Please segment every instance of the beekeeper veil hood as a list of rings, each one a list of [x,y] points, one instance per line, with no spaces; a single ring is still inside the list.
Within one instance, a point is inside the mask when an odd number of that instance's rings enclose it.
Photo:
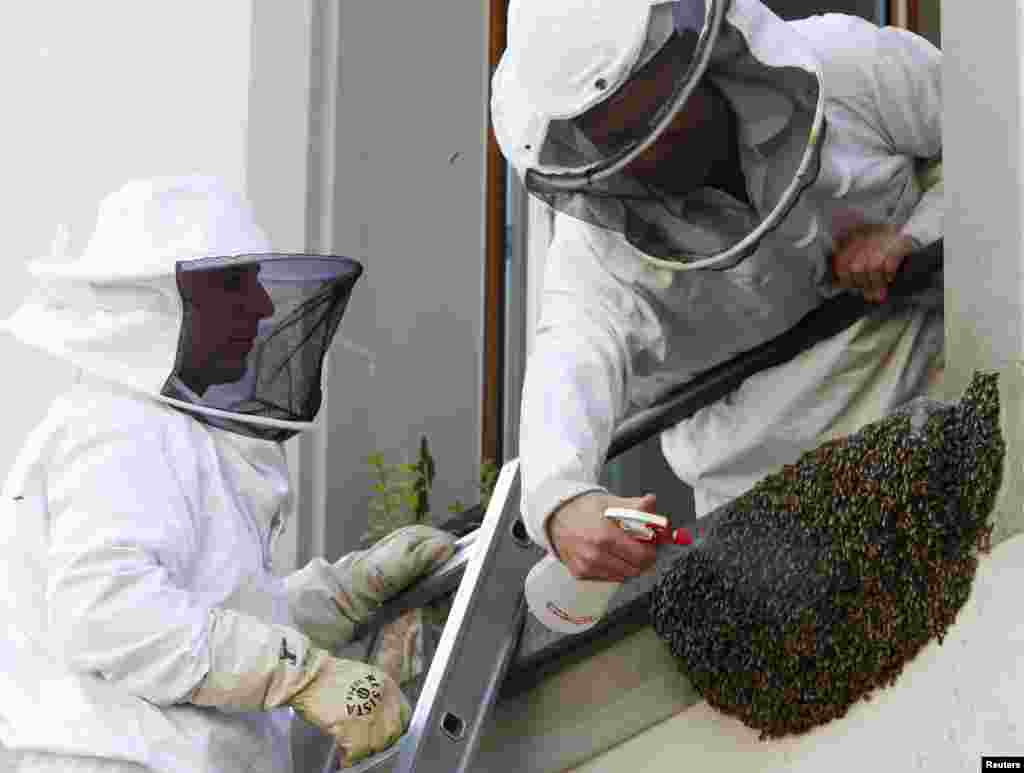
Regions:
[[[50,352],[92,374],[188,411],[201,421],[248,436],[280,441],[311,425],[320,406],[322,363],[362,268],[358,262],[339,256],[273,253],[247,202],[214,178],[191,176],[131,182],[101,201],[95,232],[77,259],[34,261],[28,269],[40,281],[37,290],[3,326],[17,338]]]
[[[797,34],[757,0],[512,0],[508,14],[508,45],[492,83],[492,117],[498,143],[531,192],[560,211],[621,234],[648,260],[669,269],[729,268],[754,252],[762,238],[786,218],[806,186],[816,178],[824,127],[824,96],[816,60]],[[701,96],[709,90],[726,100],[736,118],[740,160],[762,159],[765,179],[747,180],[750,209],[699,183],[687,188],[681,180],[708,159],[692,126],[711,123],[702,115]],[[656,176],[638,174],[643,165],[659,164]]]

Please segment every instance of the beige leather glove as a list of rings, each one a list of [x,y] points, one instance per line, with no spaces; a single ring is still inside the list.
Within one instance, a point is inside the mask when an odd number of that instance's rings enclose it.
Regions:
[[[455,538],[450,534],[425,525],[413,525],[396,530],[368,549],[346,555],[333,564],[317,558],[285,579],[292,617],[295,624],[319,646],[333,650],[351,640],[356,627],[367,620],[373,610],[452,556],[455,549]]]
[[[411,708],[396,683],[383,671],[362,663],[330,657],[318,650],[324,656],[316,668],[314,678],[287,702],[308,721],[336,739],[343,753],[342,766],[346,767],[366,757],[384,750],[399,740],[409,724]]]
[[[193,692],[189,701],[196,705],[238,710],[268,710],[290,705],[305,719],[333,737],[344,751],[343,763],[347,765],[388,748],[399,739],[407,727],[411,714],[410,706],[396,683],[383,671],[361,662],[338,659],[311,645],[307,637],[292,628],[265,623],[255,618],[219,608],[211,613],[213,624],[209,638],[210,669],[201,683]]]

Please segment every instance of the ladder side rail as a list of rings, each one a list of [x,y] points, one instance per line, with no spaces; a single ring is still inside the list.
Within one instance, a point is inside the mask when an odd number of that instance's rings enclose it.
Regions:
[[[353,767],[354,772],[393,770],[399,773],[452,773],[469,769],[486,719],[497,696],[507,668],[516,651],[526,611],[522,588],[525,576],[543,553],[529,539],[518,517],[520,492],[518,460],[512,460],[503,467],[481,527],[477,531],[440,640],[432,658],[406,735],[396,746]]]
[[[451,611],[426,677],[405,738],[400,744],[396,773],[452,773],[469,769],[486,717],[497,696],[505,671],[515,652],[526,613],[522,582],[542,553],[529,539],[519,519],[520,472],[518,459],[503,466],[462,580],[453,600]]]

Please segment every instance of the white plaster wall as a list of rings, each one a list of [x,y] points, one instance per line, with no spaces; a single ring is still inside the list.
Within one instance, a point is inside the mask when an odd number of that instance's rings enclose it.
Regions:
[[[132,177],[202,171],[218,175],[237,187],[245,186],[251,0],[179,0],[173,4],[156,0],[105,0],[97,4],[67,0],[38,0],[6,5],[0,31],[0,159],[0,208],[3,238],[0,317],[9,316],[31,285],[23,264],[30,258],[47,254],[57,225],[66,222],[72,229],[72,250],[79,249],[90,234],[99,198]],[[27,431],[42,417],[51,398],[67,384],[71,370],[3,335],[0,356],[6,377],[0,380],[0,402],[5,408],[4,432],[0,435],[0,474],[5,475]]]
[[[967,383],[972,368],[1002,365],[1020,359],[1024,350],[1024,313],[1021,249],[1024,239],[1024,221],[1021,217],[1024,194],[1021,111],[1024,82],[1021,57],[1023,4],[1018,0],[986,4],[982,14],[972,4],[948,0],[942,5],[942,34],[944,57],[944,171],[948,201],[946,224],[947,347],[957,356],[951,359],[954,377],[947,385],[954,395]]]
[[[365,457],[378,450],[392,463],[414,459],[421,435],[427,437],[438,469],[430,497],[434,516],[444,519],[452,502],[474,503],[479,473],[483,360],[487,104],[487,4],[405,3],[398,22],[395,7],[382,2],[325,2],[325,23],[337,24],[336,68],[323,87],[335,101],[324,127],[334,141],[323,159],[329,196],[321,237],[323,246],[362,261],[366,269],[346,311],[340,334],[374,354],[374,369],[352,352],[335,347],[331,360],[330,401],[326,411],[324,552],[330,559],[357,547],[364,530],[375,477]]]
[[[47,0],[16,5],[0,30],[0,85],[5,119],[0,125],[0,163],[5,183],[0,189],[6,247],[0,260],[6,272],[0,287],[0,318],[9,315],[32,284],[22,266],[27,259],[47,252],[58,223],[70,225],[73,252],[89,238],[99,198],[131,178],[198,171],[216,175],[249,194],[261,223],[278,249],[298,251],[306,247],[310,29],[311,0],[233,0],[177,2],[110,0],[97,4]],[[1,336],[0,356],[19,377],[0,383],[4,405],[13,405],[0,446],[0,474],[5,474],[26,432],[41,418],[50,400],[74,374],[55,359]],[[299,530],[291,527],[278,542],[276,560],[284,569],[295,566]]]

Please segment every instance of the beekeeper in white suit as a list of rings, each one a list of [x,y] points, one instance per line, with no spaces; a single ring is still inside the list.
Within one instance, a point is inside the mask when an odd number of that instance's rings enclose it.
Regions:
[[[408,726],[409,707],[392,678],[372,666],[331,656],[376,605],[452,554],[452,538],[429,527],[410,527],[331,565],[320,558],[282,580],[271,571],[271,547],[283,527],[291,494],[282,441],[311,426],[321,401],[321,364],[362,268],[355,261],[331,256],[273,254],[245,201],[211,178],[187,177],[129,183],[102,202],[94,235],[78,260],[32,264],[41,286],[5,324],[12,334],[77,366],[82,375],[30,436],[7,480],[0,519],[5,638],[0,655],[0,741],[21,756],[20,770],[212,772],[290,771],[289,723],[293,710],[337,739],[350,763],[394,743]]]
[[[556,554],[578,578],[624,580],[652,566],[655,549],[634,541],[601,517],[610,504],[655,511],[655,497],[618,498],[599,487],[598,478],[614,429],[631,412],[648,405],[667,389],[782,333],[831,295],[850,289],[879,302],[906,254],[941,237],[942,185],[925,190],[917,173],[941,157],[941,54],[920,36],[837,13],[784,23],[757,0],[513,0],[508,10],[508,45],[493,79],[492,116],[499,145],[530,191],[554,207],[554,234],[546,259],[540,318],[525,380],[521,432],[524,513],[532,538]],[[943,329],[941,307],[881,310],[787,363],[752,377],[733,393],[662,434],[662,451],[675,473],[694,489],[698,514],[704,514],[831,435],[851,431],[925,390],[942,369]]]

